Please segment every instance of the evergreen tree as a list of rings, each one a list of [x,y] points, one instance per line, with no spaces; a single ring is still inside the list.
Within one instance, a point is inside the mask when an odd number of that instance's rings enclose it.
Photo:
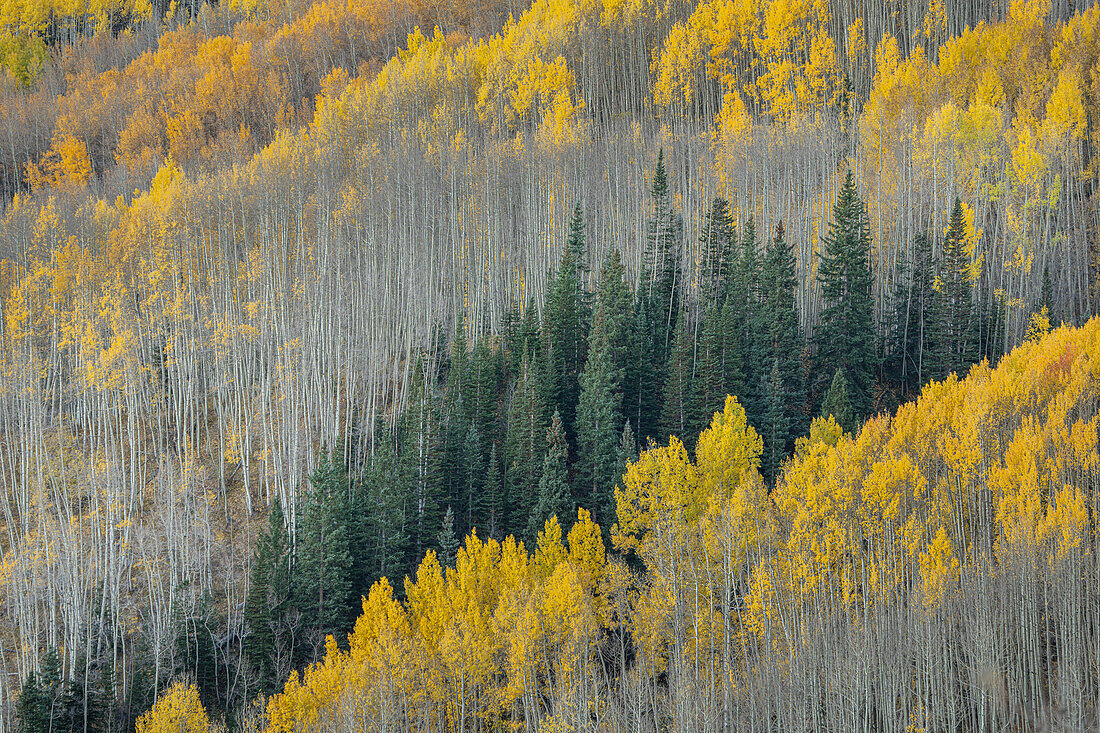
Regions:
[[[369,523],[368,542],[365,552],[373,561],[374,577],[401,578],[415,569],[404,564],[408,553],[408,535],[405,528],[406,523],[404,497],[401,488],[399,462],[393,446],[393,430],[384,427],[381,431],[382,437],[369,461],[362,480],[364,492],[368,498],[368,514],[366,518]],[[360,587],[360,593],[365,594],[370,588]]]
[[[667,357],[676,325],[681,309],[681,274],[678,219],[672,210],[662,148],[658,155],[651,191],[654,207],[654,217],[648,222],[645,265],[647,270],[647,298],[649,302],[649,314],[652,319],[654,351],[659,372]]]
[[[294,572],[294,590],[298,608],[302,614],[305,628],[311,632],[307,641],[313,644],[312,651],[314,658],[320,650],[327,634],[337,635],[348,628],[353,614],[351,578],[351,562],[347,522],[349,484],[341,458],[322,451],[317,466],[309,477],[311,490],[303,496],[296,537]]]
[[[783,225],[781,221],[766,251],[761,267],[759,303],[754,314],[753,335],[759,354],[759,363],[767,367],[760,376],[762,401],[762,409],[757,419],[765,445],[765,476],[771,477],[781,458],[793,450],[795,439],[803,430],[801,407],[805,401],[801,371],[802,332],[800,328],[795,297],[796,281],[794,254],[785,239]]]
[[[53,731],[58,729],[58,723],[61,719],[64,702],[64,682],[61,665],[61,661],[56,648],[51,646],[46,651],[41,667],[40,686],[43,702],[42,707],[46,730]]]
[[[461,544],[454,531],[454,513],[449,506],[443,517],[441,529],[438,536],[439,558],[441,564],[445,567],[453,568],[458,550]]]
[[[280,499],[276,498],[269,513],[267,530],[261,531],[254,551],[249,586],[244,609],[245,632],[243,650],[246,662],[256,675],[260,690],[266,695],[272,694],[281,684],[290,667],[290,641],[293,631],[288,615],[290,608],[290,574],[291,544]]]
[[[465,443],[465,489],[462,505],[465,509],[462,516],[460,536],[465,536],[479,523],[484,513],[484,497],[482,493],[485,474],[485,466],[482,455],[480,434],[475,423],[471,422],[467,432]]]
[[[611,330],[614,316],[610,309],[598,308],[594,326],[590,355],[581,378],[582,389],[577,412],[578,461],[575,466],[578,500],[592,508],[600,522],[606,522],[606,518],[599,514],[618,478],[615,474],[618,443],[622,418],[620,410],[621,395],[618,389],[622,371],[613,367],[613,347]]]
[[[527,525],[527,536],[533,540],[541,529],[545,521],[552,516],[557,516],[560,520],[573,515],[573,501],[570,494],[567,468],[568,450],[560,414],[555,412],[552,417],[550,427],[547,431],[547,448],[541,477],[538,486],[538,498]]]
[[[699,299],[702,309],[708,313],[720,307],[725,295],[726,286],[732,275],[735,264],[735,251],[736,235],[733,221],[727,200],[721,197],[714,197],[700,237],[700,252]]]
[[[653,436],[659,434],[660,407],[657,357],[655,352],[653,326],[649,308],[650,301],[640,289],[634,303],[634,314],[630,352],[624,370],[623,409],[626,416],[632,423],[636,434],[640,436]]]
[[[1040,293],[1040,297],[1034,312],[1041,313],[1045,312],[1052,323],[1055,321],[1053,307],[1053,288],[1049,269],[1049,265],[1044,265]]]
[[[61,723],[59,729],[75,733],[89,731],[106,731],[107,723],[102,678],[97,680],[92,675],[92,656],[86,646],[79,653],[73,678],[66,687],[64,698],[64,706]]]
[[[938,311],[939,325],[937,331],[938,371],[933,377],[941,379],[953,371],[963,378],[971,365],[977,361],[977,323],[974,315],[969,254],[966,249],[964,216],[960,199],[956,196],[943,247],[943,255],[939,278]]]
[[[461,385],[465,371],[465,352],[459,349],[460,344],[453,348],[451,371],[448,377],[449,385],[443,400],[447,418],[447,429],[443,449],[440,450],[439,419],[432,401],[431,385],[426,376],[415,374],[409,400],[401,418],[398,439],[398,469],[404,505],[401,511],[407,536],[406,555],[401,566],[416,568],[427,549],[434,547],[436,530],[442,517],[443,497],[448,501],[461,494],[460,487],[465,477],[461,460],[464,448],[465,433],[460,416]],[[440,474],[451,482],[451,486],[443,485]],[[456,367],[464,373],[455,377]],[[460,360],[460,367],[454,363]]]
[[[505,500],[505,493],[498,449],[495,443],[490,447],[490,456],[487,470],[485,476],[484,491],[485,516],[484,521],[487,536],[500,540],[505,536],[502,532],[506,511]]]
[[[536,493],[541,475],[545,446],[546,424],[543,417],[544,411],[537,384],[538,380],[536,366],[528,359],[524,359],[520,374],[512,391],[505,437],[505,506],[503,511],[501,533],[519,535],[525,532],[534,507]]]
[[[623,384],[634,355],[635,345],[633,322],[634,297],[625,279],[625,271],[619,251],[612,248],[602,266],[594,306],[592,342],[601,338],[606,340],[610,349],[612,368],[620,373],[618,389],[620,393],[624,388]],[[594,345],[590,345],[588,358],[590,359]],[[595,332],[598,327],[599,335]]]
[[[211,712],[224,710],[224,692],[227,688],[228,671],[219,653],[215,639],[220,635],[218,619],[215,614],[209,591],[198,592],[192,591],[190,583],[186,581],[177,590],[177,599],[174,605],[173,625],[175,648],[173,674],[187,676],[194,680],[204,707]]]
[[[21,733],[48,733],[49,727],[50,702],[46,692],[39,684],[37,675],[32,672],[27,675],[20,691],[15,710]]]
[[[849,386],[844,369],[839,367],[835,372],[829,388],[824,395],[821,407],[821,417],[827,417],[831,415],[846,432],[853,433],[859,427],[852,409]]]
[[[615,472],[616,478],[615,486],[621,486],[621,482],[629,464],[637,460],[638,452],[636,441],[630,422],[626,420],[619,440]],[[613,487],[612,491],[605,497],[605,503],[601,508],[601,513],[605,520],[613,522],[617,519],[617,505]]]
[[[861,421],[869,415],[876,363],[876,339],[873,319],[871,274],[869,261],[870,239],[866,209],[856,189],[850,169],[835,207],[829,233],[824,240],[818,268],[818,278],[822,288],[824,307],[815,336],[819,379],[831,380],[839,369],[844,369],[854,421]]]
[[[790,410],[792,406],[788,399],[788,392],[784,380],[779,358],[773,358],[772,368],[764,379],[761,390],[763,395],[763,410],[760,416],[761,429],[760,433],[764,444],[764,450],[761,459],[761,470],[764,476],[770,480],[774,478],[783,459],[789,454],[788,445],[792,435]]]
[[[690,449],[702,428],[702,418],[699,408],[699,402],[694,375],[694,344],[685,317],[678,320],[672,351],[666,369],[666,378],[663,393],[664,399],[661,424],[663,442],[670,434],[680,437],[686,446]]]
[[[560,412],[567,435],[572,437],[575,412],[580,391],[579,379],[587,354],[587,340],[590,315],[590,305],[583,285],[584,269],[584,221],[578,204],[574,211],[566,248],[556,274],[549,286],[544,310],[543,329],[544,376],[546,387],[544,397],[549,408]]]
[[[760,385],[760,366],[763,356],[755,330],[760,291],[761,263],[757,249],[754,219],[750,217],[743,225],[741,239],[728,283],[727,294],[723,316],[725,333],[729,349],[738,359],[727,361],[730,393],[737,395],[745,410],[750,423],[755,425],[761,408]],[[724,394],[720,407],[724,404]]]

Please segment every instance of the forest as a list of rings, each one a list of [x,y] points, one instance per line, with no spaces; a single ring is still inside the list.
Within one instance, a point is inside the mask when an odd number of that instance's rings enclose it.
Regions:
[[[25,731],[386,730],[1088,730],[1100,725],[1097,406],[1100,233],[1100,6],[1087,0],[625,0],[227,2],[0,0],[0,729]]]

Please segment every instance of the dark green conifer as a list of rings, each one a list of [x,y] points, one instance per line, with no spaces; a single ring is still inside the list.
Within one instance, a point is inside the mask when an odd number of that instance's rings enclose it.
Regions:
[[[940,379],[953,372],[964,378],[971,365],[977,361],[978,350],[977,345],[978,338],[970,275],[970,257],[966,248],[964,215],[960,199],[956,196],[943,247],[943,254],[939,277],[938,310],[937,316],[941,319],[937,334],[938,370],[934,377]]]
[[[592,336],[590,355],[581,378],[582,389],[577,412],[578,459],[575,466],[576,492],[579,501],[595,512],[599,522],[607,522],[599,513],[617,481],[616,470],[617,447],[622,419],[620,389],[621,371],[613,366],[613,349],[611,329],[616,315],[610,309],[598,308]]]
[[[837,371],[843,368],[848,386],[853,420],[861,422],[869,415],[877,363],[872,301],[872,283],[869,259],[870,239],[866,208],[857,191],[850,169],[835,206],[828,235],[824,239],[818,267],[818,279],[821,284],[824,303],[820,321],[814,335],[817,349],[818,385],[831,383]]]
[[[310,490],[302,495],[296,535],[294,571],[294,588],[296,604],[302,615],[314,656],[320,651],[326,635],[332,634],[338,637],[349,628],[353,614],[349,536],[347,523],[349,484],[341,456],[322,451],[316,467],[309,476]]]
[[[765,368],[760,377],[762,408],[757,418],[765,444],[764,474],[770,479],[782,458],[793,450],[795,438],[803,432],[802,406],[805,401],[801,368],[802,333],[799,322],[795,299],[796,279],[794,254],[785,239],[784,227],[781,221],[764,255],[761,267],[759,302],[754,315],[753,337],[757,346],[759,364]]]
[[[289,668],[288,645],[292,629],[289,622],[291,544],[280,499],[276,498],[270,509],[267,528],[260,533],[254,552],[244,612],[245,630],[243,650],[246,661],[256,677],[259,689],[266,695],[272,694],[282,683],[282,677]]]
[[[555,412],[546,435],[546,450],[541,477],[538,486],[538,496],[527,527],[527,536],[533,540],[541,530],[546,520],[556,515],[562,523],[564,530],[569,517],[573,515],[573,500],[570,492],[567,467],[568,449],[561,417],[559,413]]]
[[[579,379],[587,354],[587,341],[590,316],[590,307],[584,287],[584,220],[578,203],[570,224],[570,233],[562,259],[548,289],[544,311],[543,330],[544,379],[546,386],[544,396],[549,408],[560,412],[567,436],[572,436],[576,408],[580,390]]]
[[[454,531],[454,513],[449,506],[443,517],[441,529],[438,535],[439,559],[441,566],[453,569],[460,542]]]
[[[821,407],[821,417],[827,417],[831,415],[846,432],[853,433],[859,426],[855,418],[851,405],[849,386],[844,369],[840,368],[836,370],[829,388],[826,392]]]

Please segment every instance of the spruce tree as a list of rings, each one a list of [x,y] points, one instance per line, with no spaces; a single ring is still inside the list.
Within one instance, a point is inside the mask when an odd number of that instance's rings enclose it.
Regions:
[[[698,434],[700,419],[694,374],[694,344],[685,318],[681,318],[678,322],[671,352],[666,368],[666,377],[662,393],[664,398],[661,422],[661,438],[664,443],[671,434],[679,437],[690,450]]]
[[[256,676],[260,690],[266,695],[271,695],[282,682],[282,678],[289,669],[289,640],[294,630],[290,622],[291,544],[280,499],[276,497],[269,512],[267,529],[261,532],[254,551],[249,586],[244,609],[245,632],[243,651],[247,663]]]
[[[416,373],[411,386],[409,401],[401,417],[398,439],[399,480],[402,486],[403,510],[407,540],[403,567],[417,567],[426,550],[435,546],[435,538],[445,503],[461,495],[461,487],[465,477],[461,460],[465,446],[465,430],[461,419],[460,386],[450,381],[443,401],[448,423],[444,441],[440,440],[439,416],[432,401],[431,384],[427,377]],[[464,352],[455,347],[451,351],[461,359],[463,374],[465,370]],[[453,356],[451,371],[453,376],[457,359]],[[443,478],[452,483],[445,487]]]
[[[724,315],[726,336],[732,352],[737,356],[736,362],[729,362],[732,393],[737,395],[744,408],[751,424],[756,425],[761,407],[760,384],[761,361],[763,357],[755,329],[760,290],[761,262],[757,249],[754,219],[750,217],[743,225],[741,239],[728,283]]]
[[[453,568],[460,543],[454,531],[454,513],[448,506],[443,518],[441,528],[437,540],[439,551],[439,561],[444,567]]]
[[[587,340],[590,315],[588,296],[584,289],[584,222],[578,203],[570,224],[570,232],[562,259],[548,289],[544,311],[543,332],[544,377],[546,385],[545,398],[550,409],[560,411],[567,436],[572,436],[575,411],[580,390],[579,379],[587,354]]]
[[[1049,269],[1049,265],[1044,265],[1040,291],[1039,301],[1036,305],[1035,312],[1040,313],[1045,312],[1053,324],[1055,321],[1053,307],[1053,288]]]
[[[635,346],[633,322],[633,309],[634,297],[625,279],[625,271],[619,249],[611,249],[602,266],[593,311],[593,333],[590,338],[594,341],[598,338],[606,339],[610,348],[612,368],[620,372],[619,392],[623,390],[623,384],[633,358]],[[595,332],[598,320],[600,332],[599,337]],[[589,359],[594,347],[590,345]]]
[[[794,254],[785,239],[784,228],[781,221],[764,255],[761,267],[759,303],[754,313],[752,332],[759,353],[758,360],[763,369],[760,378],[762,408],[757,418],[765,445],[765,476],[771,477],[781,458],[793,450],[795,439],[803,430],[802,407],[805,401],[801,371],[802,332],[799,323],[795,297],[796,281]]]
[[[506,510],[505,501],[505,492],[498,449],[495,442],[490,449],[490,456],[484,482],[484,500],[485,514],[484,519],[485,535],[501,541],[505,536],[502,532]]]
[[[61,661],[56,648],[51,646],[47,650],[41,666],[40,687],[43,702],[42,707],[45,730],[50,731],[59,730],[59,724],[62,719],[65,701],[65,682],[62,671]]]
[[[703,227],[700,239],[699,301],[701,307],[706,313],[719,308],[724,297],[727,283],[731,277],[734,266],[736,235],[733,221],[727,200],[721,197],[715,197]]]
[[[565,520],[573,514],[573,502],[569,487],[567,464],[568,450],[561,415],[555,411],[546,435],[546,450],[541,477],[538,486],[537,502],[530,516],[527,528],[527,536],[533,540],[542,528],[545,521],[555,515],[561,520]]]
[[[631,421],[636,435],[646,437],[658,435],[661,403],[659,397],[658,365],[654,343],[653,324],[650,315],[650,302],[639,284],[639,291],[634,302],[634,314],[629,356],[624,371],[623,408],[626,417]]]
[[[544,411],[539,392],[536,364],[525,358],[511,396],[504,444],[505,504],[502,514],[501,534],[519,535],[525,533],[536,499],[537,489],[541,476],[545,447],[546,423],[543,417]]]
[[[762,380],[761,392],[763,396],[763,408],[759,420],[761,426],[760,433],[765,448],[761,459],[761,470],[764,476],[770,480],[774,478],[782,461],[789,453],[788,446],[792,434],[790,408],[787,387],[784,383],[783,374],[779,358],[773,358],[772,368]]]
[[[471,422],[467,431],[465,442],[465,459],[464,463],[465,477],[465,488],[462,505],[464,509],[460,524],[459,536],[465,536],[481,521],[484,511],[484,497],[482,491],[484,487],[485,465],[482,454],[481,437],[475,423]]]
[[[385,427],[380,430],[381,437],[363,475],[364,491],[368,497],[370,530],[368,536],[368,547],[366,551],[373,560],[372,567],[376,568],[375,577],[401,578],[415,569],[405,565],[409,541],[406,525],[404,494],[400,477],[399,462],[393,444],[393,428]],[[360,588],[364,595],[369,588]]]
[[[615,474],[618,443],[622,419],[620,386],[621,370],[614,368],[612,333],[614,315],[610,309],[598,308],[593,330],[590,355],[581,378],[582,389],[577,412],[578,459],[575,466],[576,478],[576,497],[596,513],[598,521],[607,522],[599,513],[618,478]]]
[[[974,312],[972,290],[970,278],[970,259],[965,240],[965,220],[960,199],[956,196],[943,246],[943,256],[940,270],[939,315],[942,320],[938,330],[940,355],[939,372],[935,377],[941,379],[953,371],[963,378],[970,366],[977,361],[977,324]]]
[[[835,372],[829,388],[824,395],[821,407],[821,417],[827,417],[831,415],[844,430],[849,433],[854,433],[859,426],[852,408],[849,385],[844,368],[839,368]]]
[[[649,314],[652,319],[654,351],[659,372],[671,348],[671,341],[681,309],[681,284],[678,220],[672,209],[662,148],[658,155],[651,190],[655,215],[648,221],[645,264],[647,271],[647,298],[649,302]]]
[[[312,643],[314,657],[318,653],[326,635],[337,635],[348,628],[353,614],[351,579],[351,561],[347,523],[348,511],[348,479],[341,457],[322,450],[317,466],[308,478],[312,489],[303,496],[296,537],[294,572],[294,588],[297,607],[301,612]]]
[[[860,422],[869,415],[876,368],[876,337],[874,328],[870,263],[870,238],[866,208],[857,191],[850,169],[839,197],[835,205],[828,235],[824,239],[818,267],[818,279],[822,287],[824,306],[815,334],[818,379],[831,381],[839,369],[844,369],[854,421]]]
[[[48,733],[50,705],[47,694],[40,685],[37,675],[32,672],[26,676],[17,700],[15,711],[21,733]]]

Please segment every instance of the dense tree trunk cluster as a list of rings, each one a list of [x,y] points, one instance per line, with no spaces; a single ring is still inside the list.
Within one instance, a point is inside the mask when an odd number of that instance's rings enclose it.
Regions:
[[[912,398],[927,382],[958,375],[1061,322],[1082,325],[1097,311],[1100,10],[1088,3],[834,3],[767,0],[738,15],[721,2],[579,6],[569,0],[538,0],[494,33],[505,6],[378,9],[351,3],[204,6],[115,35],[53,8],[2,23],[0,296],[0,705],[9,724],[25,681],[31,730],[59,727],[37,713],[129,725],[177,677],[190,675],[210,713],[231,717],[255,692],[273,693],[359,612],[358,596],[385,575],[397,590],[430,550],[457,564],[463,537],[535,539],[547,518],[583,507],[607,530],[618,519],[614,488],[638,453],[680,435],[687,450],[732,393],[761,440],[761,476],[774,488],[815,417],[831,415],[848,431]],[[644,683],[630,690],[632,710],[663,710],[662,687]],[[823,622],[822,635],[882,633]],[[983,580],[1006,594],[1024,575]],[[426,18],[440,20],[439,33],[411,31]]]

